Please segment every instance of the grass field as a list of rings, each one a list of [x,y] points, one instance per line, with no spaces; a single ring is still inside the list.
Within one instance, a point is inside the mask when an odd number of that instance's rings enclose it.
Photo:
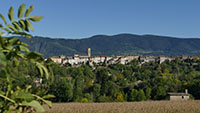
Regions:
[[[53,105],[52,109],[48,109],[45,105],[45,109],[47,110],[47,113],[200,113],[200,101],[148,101],[144,102],[132,102],[114,103],[57,103],[53,104]]]

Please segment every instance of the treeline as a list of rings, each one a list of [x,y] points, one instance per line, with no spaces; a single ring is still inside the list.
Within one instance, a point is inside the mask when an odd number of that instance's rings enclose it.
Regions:
[[[120,64],[115,64],[106,66],[100,65],[94,65],[97,67],[91,67],[88,65],[82,65],[78,67],[64,66],[55,63],[48,59],[46,64],[50,72],[54,74],[54,78],[47,81],[44,77],[41,84],[36,82],[36,78],[39,78],[39,70],[36,69],[35,65],[30,62],[25,61],[21,61],[19,65],[15,68],[14,64],[10,64],[10,67],[16,78],[15,83],[16,87],[18,86],[22,87],[29,84],[33,86],[31,91],[37,91],[40,96],[44,93],[54,94],[56,98],[52,98],[52,101],[57,102],[115,102],[132,101],[155,100],[162,100],[166,98],[168,92],[184,92],[185,89],[189,89],[188,90],[191,95],[191,98],[200,99],[200,61],[197,57],[196,59],[182,61],[177,59],[171,62],[167,61],[161,64],[157,62],[151,62],[140,65],[139,60],[134,60],[128,64],[124,65]],[[5,83],[0,79],[0,86],[1,90],[3,90]]]

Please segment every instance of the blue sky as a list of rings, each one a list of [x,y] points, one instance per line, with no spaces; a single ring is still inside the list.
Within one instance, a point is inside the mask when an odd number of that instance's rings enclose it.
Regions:
[[[169,36],[190,38],[191,37],[196,38],[200,37],[200,0],[1,0],[0,9],[0,13],[6,14],[10,6],[14,6],[15,9],[17,9],[21,3],[25,3],[27,7],[33,4],[35,6],[35,10],[33,11],[32,15],[44,16],[44,19],[40,22],[34,24],[35,30],[31,34],[40,36],[44,36],[58,38],[84,38],[100,34],[112,35],[122,33],[143,34],[147,34],[162,35]]]

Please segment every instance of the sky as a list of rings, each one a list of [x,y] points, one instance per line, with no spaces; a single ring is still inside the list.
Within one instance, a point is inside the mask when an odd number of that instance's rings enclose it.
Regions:
[[[10,6],[13,6],[16,12],[21,3],[25,3],[29,7],[30,5],[34,5],[34,10],[30,15],[42,16],[44,17],[42,21],[33,24],[35,29],[31,34],[35,36],[40,36],[56,38],[70,38],[74,39],[79,38],[85,38],[90,37],[94,35],[114,35],[122,33],[128,33],[141,35],[148,34],[167,36],[179,37],[184,38],[200,38],[200,0],[0,0],[0,13],[7,15],[8,10]]]

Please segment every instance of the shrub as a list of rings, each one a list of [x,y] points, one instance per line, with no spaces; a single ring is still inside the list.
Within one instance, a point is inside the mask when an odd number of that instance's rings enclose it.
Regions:
[[[116,99],[117,102],[123,102],[124,100],[123,94],[122,93],[118,93]]]
[[[86,98],[82,98],[81,101],[81,103],[88,103],[88,99]]]

